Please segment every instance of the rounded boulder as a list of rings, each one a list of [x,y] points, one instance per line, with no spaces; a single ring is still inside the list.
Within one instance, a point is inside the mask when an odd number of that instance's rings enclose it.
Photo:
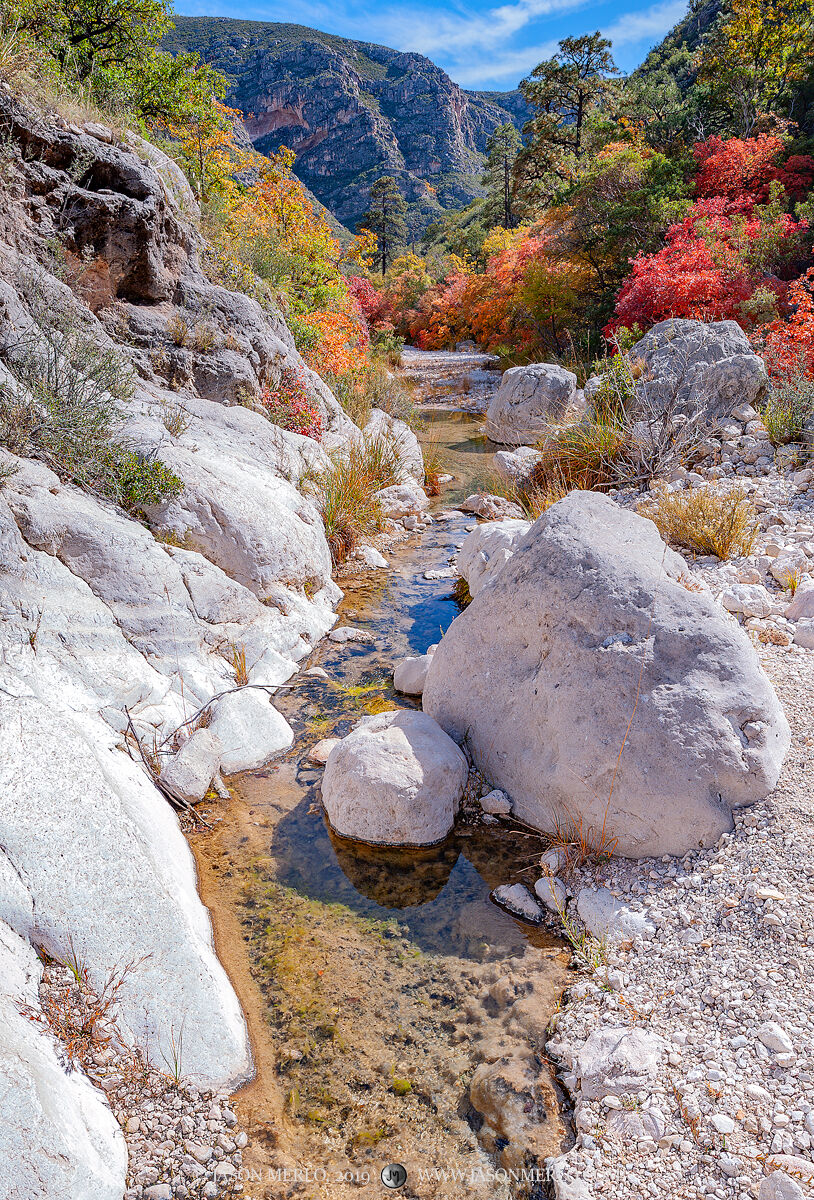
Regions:
[[[387,845],[430,845],[443,839],[451,831],[468,775],[468,762],[454,741],[425,712],[400,710],[367,718],[331,751],[325,769],[322,787],[323,804],[331,826],[340,836],[365,843]]]

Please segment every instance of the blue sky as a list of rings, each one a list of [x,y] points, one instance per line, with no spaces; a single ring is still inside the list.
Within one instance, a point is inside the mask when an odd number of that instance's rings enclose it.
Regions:
[[[456,0],[370,0],[366,2],[289,0],[285,5],[260,1],[239,3],[234,0],[176,0],[176,11],[182,14],[228,16],[244,19],[295,22],[345,36],[427,54],[464,87],[509,90],[540,61],[552,55],[560,38],[599,30],[612,39],[617,63],[625,70],[631,70],[687,10],[686,0],[628,0],[624,4],[606,0],[514,0],[496,5],[486,0],[461,3]]]

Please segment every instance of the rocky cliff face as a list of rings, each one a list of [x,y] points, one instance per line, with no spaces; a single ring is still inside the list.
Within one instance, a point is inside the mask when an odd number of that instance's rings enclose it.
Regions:
[[[416,233],[443,208],[462,206],[481,192],[480,179],[486,142],[496,126],[511,121],[521,126],[528,113],[520,94],[463,92],[440,68],[423,56],[368,43],[353,42],[299,26],[209,18],[179,17],[165,45],[172,50],[194,50],[230,77],[228,102],[244,112],[246,127],[257,150],[269,154],[285,144],[297,153],[296,173],[326,207],[351,228],[366,209],[370,185],[385,172],[397,178],[411,207],[411,227]]]
[[[9,1195],[122,1197],[126,1160],[121,1134],[99,1095],[62,1071],[49,1039],[38,1027],[35,944],[61,960],[82,963],[97,990],[124,964],[134,964],[118,994],[122,1032],[160,1064],[183,1029],[183,1072],[199,1084],[225,1087],[249,1076],[253,1064],[239,1004],[214,951],[208,917],[197,896],[192,858],[174,814],[142,764],[134,741],[158,751],[157,765],[166,763],[177,743],[205,735],[213,757],[206,780],[255,765],[291,741],[291,732],[269,697],[333,623],[337,589],[319,513],[296,487],[304,469],[328,462],[320,445],[276,427],[251,407],[259,389],[289,367],[304,372],[333,446],[359,433],[321,380],[304,367],[286,325],[248,298],[212,284],[200,268],[195,201],[176,165],[145,141],[91,124],[79,128],[0,92],[0,398],[0,1025],[0,1090],[5,1098],[0,1160]],[[78,487],[41,460],[12,453],[21,412],[36,412],[39,384],[20,370],[22,346],[31,361],[50,364],[67,390],[105,358],[133,378],[131,398],[121,405],[122,435],[141,462],[159,459],[183,481],[178,493],[134,518],[102,496]],[[251,689],[236,692],[231,647],[244,653]],[[184,740],[196,712],[207,703],[212,722]],[[180,324],[200,334],[184,344],[172,333]],[[31,1007],[34,1023],[19,1016],[17,1003]]]

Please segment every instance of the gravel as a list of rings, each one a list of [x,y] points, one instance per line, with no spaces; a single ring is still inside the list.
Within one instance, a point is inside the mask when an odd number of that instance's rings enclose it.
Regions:
[[[580,1179],[586,1196],[663,1197],[673,1200],[742,1200],[798,1194],[780,1189],[787,1179],[806,1189],[807,1172],[814,1176],[814,798],[810,789],[814,762],[814,653],[776,646],[761,647],[764,663],[784,706],[795,736],[780,781],[771,798],[737,815],[735,829],[712,850],[689,853],[681,859],[616,860],[570,872],[569,892],[602,886],[656,928],[653,935],[603,945],[604,962],[570,989],[547,1048],[574,1100],[575,1147],[558,1163],[562,1179]],[[610,1028],[637,1028],[660,1036],[665,1044],[653,1084],[620,1096],[622,1108],[648,1120],[623,1123],[608,1120],[614,1107],[582,1094],[578,1056],[592,1032]],[[555,1184],[555,1195],[567,1195],[566,1185]],[[592,1079],[591,1096],[603,1089]]]

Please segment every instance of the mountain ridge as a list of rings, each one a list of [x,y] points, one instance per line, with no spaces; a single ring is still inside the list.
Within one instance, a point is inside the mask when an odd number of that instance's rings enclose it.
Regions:
[[[341,37],[299,25],[215,17],[175,17],[175,29],[166,36],[162,45],[173,53],[190,49],[223,72],[229,82],[226,102],[242,111],[249,136],[258,151],[270,154],[285,144],[297,153],[296,174],[341,223],[353,228],[365,210],[371,184],[384,173],[395,176],[409,205],[408,224],[413,238],[446,208],[461,207],[483,192],[480,180],[488,137],[497,125],[510,122],[521,128],[529,112],[519,92],[479,92],[462,89],[439,67],[423,55]]]

